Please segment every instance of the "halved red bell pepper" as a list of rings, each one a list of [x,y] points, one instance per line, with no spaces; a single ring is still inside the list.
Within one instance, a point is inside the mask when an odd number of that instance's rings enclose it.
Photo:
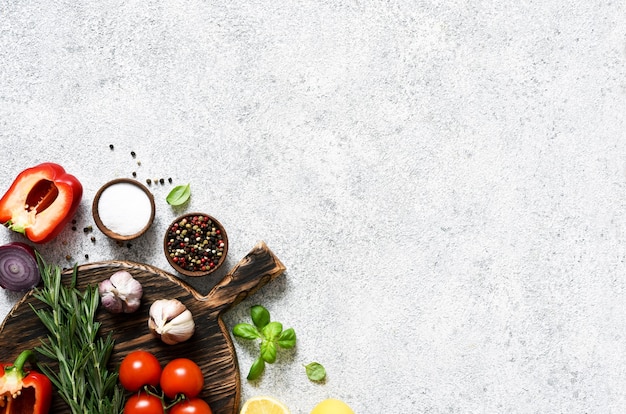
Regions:
[[[82,197],[83,189],[76,177],[66,173],[63,167],[54,163],[44,163],[25,170],[19,174],[9,189],[0,201],[0,223],[15,231],[24,234],[30,241],[38,243],[45,243],[58,235],[77,210]]]
[[[14,364],[0,363],[0,414],[47,414],[50,409],[52,398],[52,384],[49,378],[43,374],[33,370],[29,371],[24,369],[24,365],[33,355],[31,349],[21,352]]]

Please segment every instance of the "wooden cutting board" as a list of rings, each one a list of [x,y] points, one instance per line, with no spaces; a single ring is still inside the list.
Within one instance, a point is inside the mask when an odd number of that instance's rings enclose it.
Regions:
[[[78,267],[78,288],[97,284],[119,270],[127,270],[142,284],[144,293],[141,306],[136,313],[113,315],[100,308],[97,317],[102,323],[100,334],[105,334],[112,330],[116,345],[111,360],[111,369],[116,369],[125,355],[132,350],[143,349],[153,352],[164,366],[169,361],[178,357],[189,357],[201,367],[205,377],[205,386],[201,395],[209,404],[215,414],[238,414],[240,398],[240,378],[238,364],[231,337],[221,318],[222,313],[241,301],[261,287],[284,272],[285,267],[264,242],[260,242],[204,297],[175,276],[149,265],[123,261],[109,261],[82,265]],[[0,361],[14,361],[21,351],[38,346],[41,340],[47,336],[47,332],[33,311],[31,305],[39,308],[44,305],[29,292],[16,304],[0,327]],[[191,340],[175,345],[166,345],[152,335],[147,326],[150,305],[156,300],[163,298],[176,298],[186,305],[193,315],[197,327]],[[51,412],[59,414],[70,413],[69,409],[59,396],[55,394]],[[72,271],[67,271],[68,280]]]

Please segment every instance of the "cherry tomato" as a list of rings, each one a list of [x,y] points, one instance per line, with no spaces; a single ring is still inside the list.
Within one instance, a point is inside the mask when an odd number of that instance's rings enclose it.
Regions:
[[[162,370],[159,362],[155,356],[149,352],[140,350],[130,352],[122,361],[119,370],[119,381],[126,390],[133,392],[140,390],[145,385],[158,386]]]
[[[161,399],[156,396],[142,392],[140,392],[131,396],[127,401],[124,407],[123,414],[164,414],[164,408]]]
[[[193,398],[189,399],[186,399],[175,405],[170,409],[169,414],[211,414],[213,413],[210,407],[203,399],[197,398]]]
[[[178,394],[183,394],[188,398],[193,398],[199,395],[204,385],[204,376],[199,366],[194,362],[186,358],[179,358],[171,361],[164,367],[161,375],[160,382],[161,389],[168,398],[173,398]]]

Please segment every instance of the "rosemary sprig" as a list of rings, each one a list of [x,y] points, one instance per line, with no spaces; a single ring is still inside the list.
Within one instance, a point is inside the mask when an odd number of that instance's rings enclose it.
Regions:
[[[95,320],[100,298],[96,286],[89,286],[82,292],[76,288],[77,276],[77,268],[73,270],[70,284],[64,284],[60,267],[48,264],[37,254],[38,263],[44,287],[35,289],[34,296],[48,306],[40,309],[32,308],[49,333],[46,339],[34,350],[58,364],[57,372],[48,364],[40,363],[39,367],[43,373],[49,377],[63,399],[69,406],[73,414],[95,413],[104,414],[120,414],[124,403],[124,395],[117,383],[118,373],[110,371],[106,368],[115,345],[111,333],[103,337],[97,335],[101,324]]]

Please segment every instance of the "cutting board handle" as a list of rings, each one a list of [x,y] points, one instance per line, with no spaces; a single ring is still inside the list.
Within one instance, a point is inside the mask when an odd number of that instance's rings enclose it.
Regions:
[[[240,260],[236,266],[217,284],[213,288],[203,299],[209,303],[209,307],[220,314],[231,307],[237,304],[269,282],[281,275],[287,269],[268,247],[264,241],[260,241],[253,248],[244,258]]]

